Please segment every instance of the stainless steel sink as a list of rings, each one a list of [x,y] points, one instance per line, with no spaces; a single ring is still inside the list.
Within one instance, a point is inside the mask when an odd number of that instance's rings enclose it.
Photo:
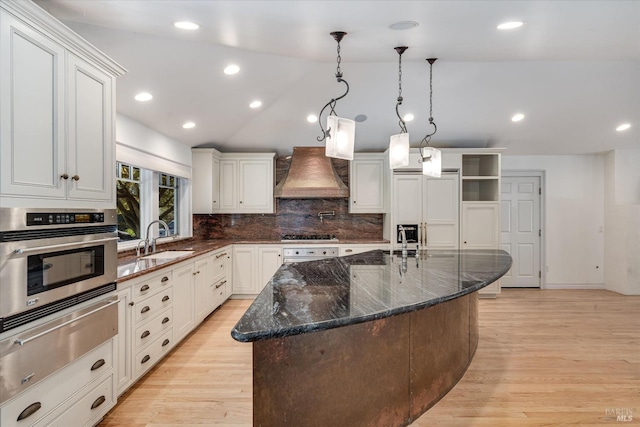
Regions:
[[[158,252],[148,255],[141,257],[141,259],[173,259],[193,254],[194,250],[167,250],[169,251]]]

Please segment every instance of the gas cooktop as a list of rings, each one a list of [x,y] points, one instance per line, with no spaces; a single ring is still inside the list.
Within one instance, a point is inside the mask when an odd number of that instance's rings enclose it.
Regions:
[[[307,242],[312,241],[338,241],[335,235],[324,234],[320,234],[300,235],[286,234],[281,237],[281,241],[303,241]]]

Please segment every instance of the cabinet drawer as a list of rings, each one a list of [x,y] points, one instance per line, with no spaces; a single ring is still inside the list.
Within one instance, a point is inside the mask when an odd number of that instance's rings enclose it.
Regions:
[[[154,365],[173,347],[173,333],[172,329],[168,329],[164,334],[145,349],[137,353],[134,362],[134,377],[137,377]]]
[[[110,375],[88,391],[83,391],[77,395],[79,399],[61,414],[55,414],[55,420],[45,419],[33,427],[57,427],[80,426],[92,426],[101,418],[115,405],[114,390],[113,384],[114,380],[113,375]]]
[[[170,307],[154,318],[144,322],[135,330],[134,337],[134,352],[138,352],[154,341],[159,335],[163,334],[166,330],[171,328],[173,324],[173,308]]]
[[[111,339],[65,367],[38,384],[11,400],[0,409],[0,426],[28,426],[36,422],[46,415],[79,389],[107,372],[113,365],[113,339]],[[31,410],[40,407],[29,416],[20,421],[16,421],[23,412],[28,413],[31,406]]]
[[[212,277],[213,282],[217,281],[226,275],[226,262],[228,254],[227,251],[223,251],[214,255],[213,256]]]
[[[162,288],[171,283],[172,279],[172,271],[168,271],[168,272],[155,276],[138,284],[133,286],[133,299],[135,300],[141,297],[148,296],[154,294],[158,290]]]
[[[216,282],[212,285],[213,299],[213,310],[219,306],[226,301],[227,290],[227,286],[231,286],[227,282],[226,278],[222,278],[222,279]]]
[[[148,319],[155,317],[158,313],[171,305],[173,298],[172,292],[173,290],[171,286],[158,293],[135,304],[134,309],[134,317],[136,323]]]

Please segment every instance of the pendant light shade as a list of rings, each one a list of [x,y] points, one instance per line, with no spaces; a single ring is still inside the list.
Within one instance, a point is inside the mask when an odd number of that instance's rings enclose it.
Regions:
[[[390,138],[389,154],[390,168],[393,169],[409,165],[409,156],[410,146],[408,133],[399,133],[401,134],[392,135]]]
[[[326,139],[326,147],[325,156],[330,157],[348,160],[353,160],[354,154],[355,128],[355,121],[348,119],[339,117],[334,115],[327,116],[327,127],[329,134]]]
[[[422,147],[420,150],[422,158],[423,173],[424,175],[439,178],[441,177],[442,161],[441,155],[441,151],[435,148],[431,147]]]

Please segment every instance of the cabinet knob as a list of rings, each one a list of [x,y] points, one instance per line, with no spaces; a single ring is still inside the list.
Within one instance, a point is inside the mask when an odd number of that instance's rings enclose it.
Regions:
[[[354,199],[353,203],[356,204],[356,201]]]
[[[127,305],[131,306],[134,306],[134,302],[131,302]]]
[[[67,180],[69,177],[70,176],[66,173],[62,173],[64,174],[60,175],[60,178],[63,179]]]
[[[244,202],[241,201],[238,203],[242,204]]]
[[[72,180],[77,181],[79,181],[80,177],[78,175],[74,175],[72,178]]]

